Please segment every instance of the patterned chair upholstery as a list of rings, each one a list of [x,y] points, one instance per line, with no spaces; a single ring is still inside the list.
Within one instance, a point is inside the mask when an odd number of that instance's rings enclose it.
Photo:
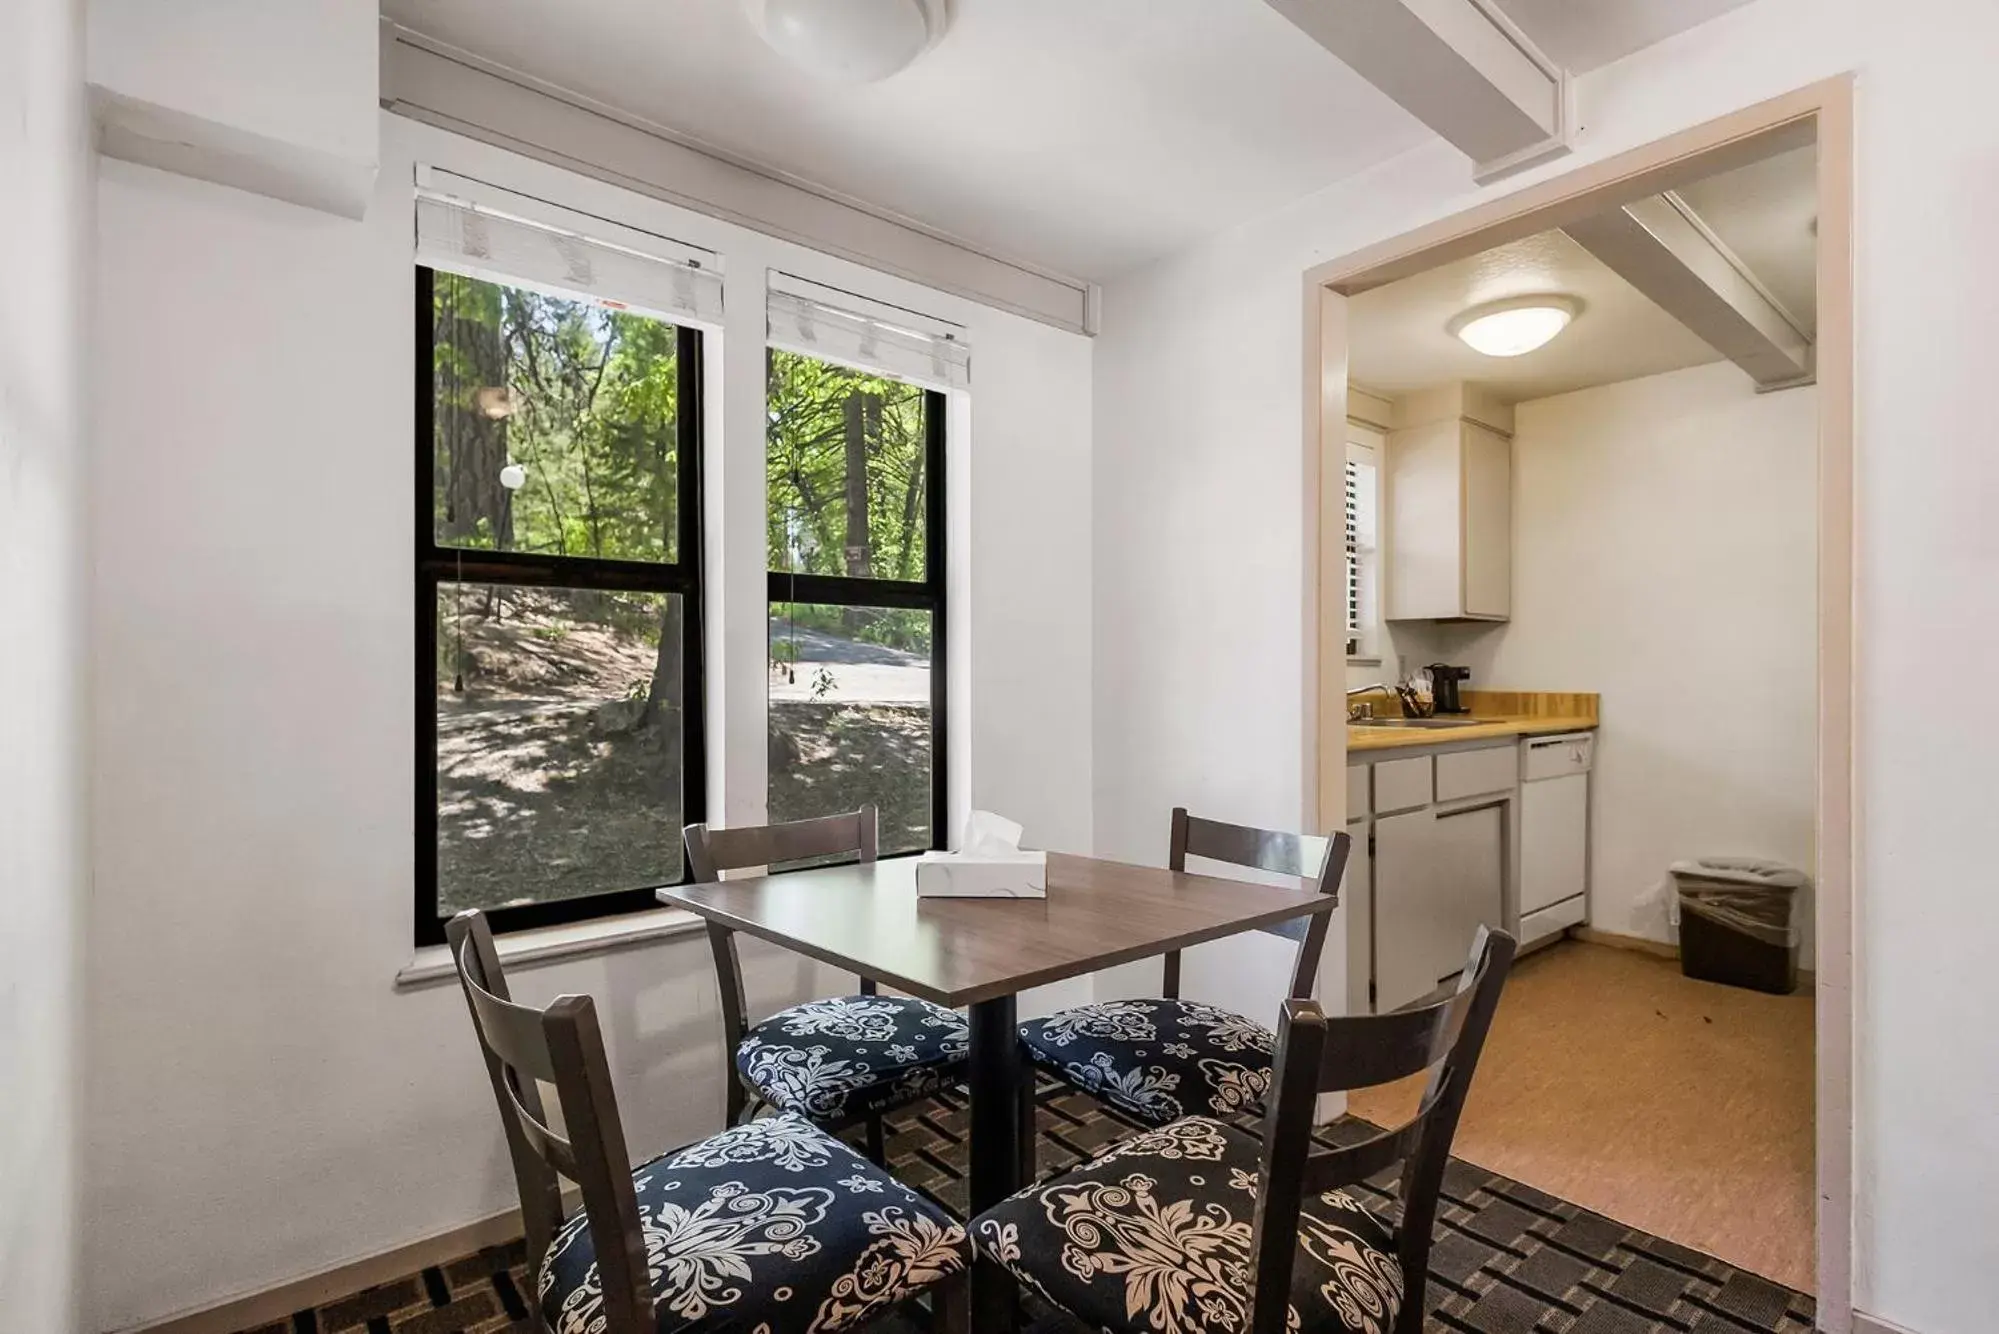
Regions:
[[[1160,1126],[1193,1114],[1230,1118],[1260,1112],[1270,1084],[1275,1036],[1270,1030],[1233,1012],[1180,998],[1180,953],[1172,950],[1164,958],[1162,997],[1091,1004],[1021,1025],[1018,1036],[1031,1063],[1058,1080],[1102,1100],[1146,1124]],[[1191,816],[1183,807],[1173,809],[1167,866],[1177,873],[1187,873],[1189,857],[1295,877],[1335,903],[1351,840],[1344,830],[1323,837],[1264,830]],[[1288,995],[1307,998],[1315,985],[1329,914],[1323,913],[1259,928],[1298,942]],[[1023,1136],[1022,1166],[1032,1169],[1033,1141]]]
[[[1020,1025],[1019,1036],[1032,1063],[1145,1123],[1158,1127],[1188,1115],[1231,1117],[1259,1111],[1269,1085],[1275,1037],[1271,1030],[1230,1011],[1198,1002],[1161,998],[1113,1001],[1079,1007]]]
[[[1222,1122],[1196,1116],[1136,1136],[1083,1166],[1010,1198],[973,1221],[975,1247],[1038,1294],[1096,1329],[1154,1334],[1240,1334],[1247,1329],[1260,1141]],[[1403,1302],[1405,1284],[1391,1229],[1341,1191],[1306,1199],[1298,1221],[1298,1247],[1290,1285],[1289,1329],[1297,1334],[1391,1334]]]
[[[736,1065],[744,1080],[771,1106],[821,1122],[835,1124],[887,1111],[957,1082],[969,1047],[969,1026],[960,1014],[925,1001],[897,996],[858,995],[811,1001],[783,1010],[751,1028],[736,1052]]]
[[[761,1119],[644,1164],[633,1171],[658,1334],[705,1330],[766,1331],[770,1334],[828,1334],[849,1329],[969,1267],[970,1252],[964,1229],[926,1200],[807,1121],[787,1114]],[[553,1334],[588,1334],[602,1328],[603,1297],[587,1214],[579,1211],[555,1234],[538,1276],[537,1295],[542,1315]]]
[[[921,1000],[877,995],[874,982],[862,977],[859,994],[817,1000],[786,1009],[751,1027],[748,1023],[741,965],[732,930],[712,920],[707,926],[720,986],[728,1064],[728,1114],[732,1123],[749,1119],[762,1104],[804,1116],[834,1130],[857,1120],[865,1125],[870,1159],[885,1162],[882,1114],[958,1082],[970,1043],[967,1021],[952,1011]],[[725,830],[692,823],[683,832],[690,870],[698,882],[713,883],[726,871],[848,856],[865,865],[877,859],[878,812],[872,805],[845,814]]]

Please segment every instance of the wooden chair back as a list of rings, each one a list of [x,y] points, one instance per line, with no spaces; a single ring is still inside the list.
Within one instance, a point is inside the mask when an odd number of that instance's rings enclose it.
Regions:
[[[645,1247],[628,1154],[594,1003],[588,996],[564,995],[542,1010],[512,1002],[487,921],[480,912],[459,913],[447,925],[447,937],[496,1098],[518,1186],[526,1234],[531,1289],[564,1216],[560,1185],[565,1178],[579,1186],[602,1282],[606,1334],[651,1334],[655,1326]],[[542,1090],[553,1089],[559,1115],[549,1115]]]
[[[1314,1000],[1294,998],[1284,1004],[1265,1119],[1263,1156],[1254,1227],[1250,1334],[1285,1334],[1300,1208],[1307,1197],[1359,1183],[1400,1162],[1401,1219],[1396,1231],[1396,1252],[1406,1282],[1397,1334],[1421,1334],[1424,1316],[1424,1288],[1436,1214],[1455,1130],[1516,949],[1512,936],[1481,928],[1455,993],[1444,1000],[1382,1015],[1328,1018]],[[1431,1075],[1416,1114],[1404,1125],[1345,1148],[1315,1151],[1311,1133],[1318,1094],[1385,1084],[1427,1070]]]
[[[876,806],[866,805],[853,812],[812,819],[722,830],[705,824],[690,824],[684,829],[684,843],[691,875],[698,884],[718,882],[723,872],[820,857],[852,855],[863,865],[877,860],[878,814]],[[747,1034],[746,999],[734,932],[711,920],[707,929],[721,990],[726,1050],[732,1054]],[[861,978],[861,994],[877,994],[874,980]]]
[[[1335,905],[1351,846],[1351,837],[1343,830],[1326,837],[1264,830],[1191,816],[1184,807],[1173,809],[1168,868],[1184,873],[1189,855],[1271,873],[1301,877],[1308,886],[1333,897]],[[1258,929],[1294,940],[1299,944],[1289,995],[1297,999],[1312,995],[1332,913],[1324,912]],[[1165,955],[1163,996],[1178,1000],[1180,993],[1181,955],[1177,949]]]

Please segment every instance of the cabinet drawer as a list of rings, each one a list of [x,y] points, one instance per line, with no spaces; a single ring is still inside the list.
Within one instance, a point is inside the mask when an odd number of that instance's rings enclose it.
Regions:
[[[1373,767],[1373,810],[1377,815],[1429,806],[1433,802],[1431,756],[1375,763]]]
[[[1442,754],[1436,757],[1436,800],[1442,802],[1508,790],[1516,785],[1518,762],[1515,745],[1508,744],[1503,746]]]
[[[1580,895],[1535,912],[1524,915],[1521,919],[1520,939],[1523,946],[1531,945],[1555,935],[1570,927],[1581,925],[1586,917],[1586,897]]]
[[[1531,781],[1587,773],[1592,766],[1594,733],[1580,732],[1550,736],[1526,738],[1522,746],[1521,775],[1524,780]]]
[[[1369,766],[1357,765],[1347,767],[1346,816],[1349,821],[1364,818],[1370,811],[1369,786]]]

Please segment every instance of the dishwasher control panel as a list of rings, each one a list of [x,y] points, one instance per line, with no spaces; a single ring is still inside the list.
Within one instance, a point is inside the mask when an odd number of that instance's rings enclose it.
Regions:
[[[1528,782],[1590,772],[1595,738],[1594,732],[1577,732],[1546,736],[1531,736],[1524,739],[1521,748],[1521,779]]]

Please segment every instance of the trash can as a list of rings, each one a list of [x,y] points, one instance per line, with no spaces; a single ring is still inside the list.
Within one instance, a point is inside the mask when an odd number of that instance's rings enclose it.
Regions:
[[[1811,881],[1802,872],[1777,862],[1744,858],[1707,858],[1673,863],[1670,870],[1676,889],[1674,897],[1679,924],[1682,971],[1685,976],[1776,994],[1790,994],[1796,990],[1799,935],[1795,922],[1795,897]]]

